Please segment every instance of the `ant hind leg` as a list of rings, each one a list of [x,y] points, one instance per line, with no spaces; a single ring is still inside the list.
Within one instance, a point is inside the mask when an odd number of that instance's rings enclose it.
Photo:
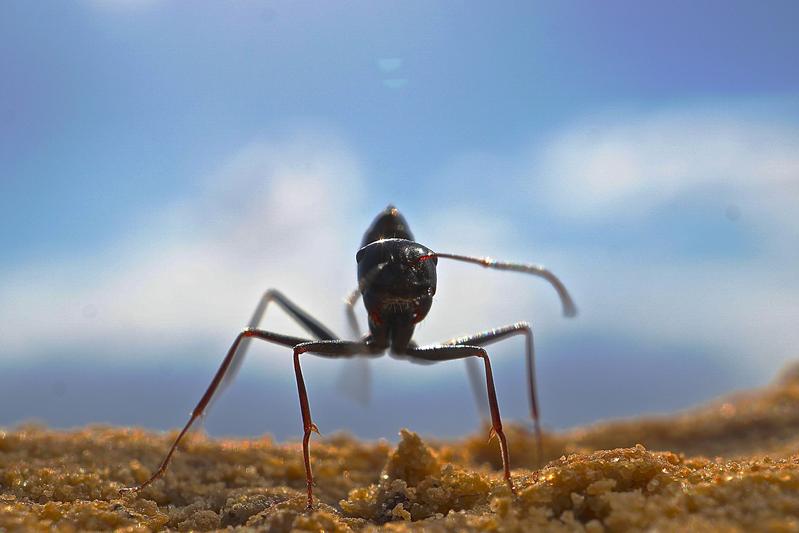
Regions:
[[[243,340],[253,337],[291,347],[307,342],[305,339],[255,329],[247,328],[236,337],[207,389],[193,410],[188,421],[173,443],[165,457],[156,471],[147,481],[136,487],[123,489],[119,492],[138,492],[156,480],[164,474],[180,442],[196,420],[201,416],[220,388],[220,384],[224,381],[225,377],[229,372],[232,364],[241,348]]]
[[[491,437],[497,435],[499,442],[505,479],[511,491],[515,493],[514,486],[511,477],[507,441],[503,430],[489,356],[484,348],[474,345],[450,344],[440,344],[407,349],[406,353],[409,357],[431,362],[445,361],[470,357],[478,357],[482,359],[484,364],[489,408],[492,426]]]
[[[513,324],[488,330],[472,335],[450,339],[443,345],[460,345],[485,346],[505,339],[515,335],[525,335],[525,347],[526,365],[531,417],[533,421],[536,439],[537,459],[540,467],[543,461],[543,454],[542,433],[540,425],[540,415],[537,395],[534,340],[531,326],[526,322],[518,322]],[[467,367],[473,392],[484,418],[485,414],[486,397],[482,387],[482,380],[476,361],[467,358]]]
[[[280,307],[316,340],[333,340],[339,338],[332,331],[295,304],[279,291],[275,289],[269,289],[263,293],[246,327],[253,329],[258,328],[266,312],[268,305],[273,301]],[[244,360],[250,344],[250,338],[244,338],[221,385],[223,389],[235,378]]]

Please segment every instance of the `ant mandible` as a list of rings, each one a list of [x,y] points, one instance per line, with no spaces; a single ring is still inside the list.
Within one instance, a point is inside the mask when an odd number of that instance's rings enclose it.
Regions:
[[[306,353],[333,358],[360,356],[376,357],[388,350],[391,356],[416,362],[430,363],[460,359],[479,358],[484,365],[491,424],[490,439],[496,436],[499,440],[505,480],[513,492],[506,438],[502,426],[489,357],[484,346],[514,335],[525,334],[528,383],[532,417],[535,429],[539,460],[541,456],[541,435],[535,379],[533,337],[530,325],[525,321],[467,336],[454,338],[439,344],[417,346],[411,339],[416,324],[425,318],[430,309],[436,289],[436,267],[439,258],[458,260],[496,269],[527,273],[539,276],[550,282],[559,294],[565,316],[575,316],[576,308],[566,288],[556,276],[541,266],[496,261],[492,259],[436,252],[416,242],[405,219],[394,206],[390,205],[375,218],[365,235],[356,256],[359,287],[347,300],[350,324],[357,331],[353,305],[361,294],[368,314],[369,334],[356,341],[341,340],[331,331],[276,290],[270,289],[262,297],[247,327],[237,335],[210,384],[155,473],[140,486],[122,490],[138,492],[163,475],[179,443],[197,418],[201,416],[221,384],[234,374],[244,355],[250,338],[256,338],[292,348],[304,432],[303,441],[303,455],[307,486],[307,509],[313,507],[313,478],[310,460],[309,445],[311,432],[320,433],[312,418],[299,358]],[[270,301],[276,302],[312,336],[312,340],[256,329]]]

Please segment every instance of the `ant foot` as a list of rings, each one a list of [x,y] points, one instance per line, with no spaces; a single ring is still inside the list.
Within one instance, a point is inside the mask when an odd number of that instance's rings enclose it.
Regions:
[[[306,513],[307,512],[313,511],[314,502],[313,497],[309,492],[308,498],[307,496],[307,501],[305,509]]]
[[[119,488],[118,492],[121,496],[125,496],[131,494],[136,494],[140,491],[141,487],[124,487],[120,489]]]
[[[506,480],[510,490],[513,495],[515,496],[519,495],[517,493],[514,485],[511,478],[509,476]]]

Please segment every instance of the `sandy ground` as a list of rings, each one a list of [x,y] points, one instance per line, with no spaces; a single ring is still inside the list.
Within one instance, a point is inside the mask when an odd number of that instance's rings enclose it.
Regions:
[[[311,449],[318,503],[312,511],[305,512],[304,473],[299,443],[278,444],[267,438],[252,440],[215,440],[193,433],[178,452],[166,476],[136,495],[121,496],[118,489],[144,481],[159,463],[175,434],[158,434],[131,428],[91,427],[63,433],[34,425],[0,431],[0,531],[171,530],[345,531],[404,530],[445,531],[623,531],[638,530],[679,531],[799,531],[799,366],[787,369],[770,387],[731,396],[693,410],[668,417],[623,420],[545,436],[544,468],[538,469],[533,436],[522,427],[506,426],[517,493],[513,495],[502,479],[496,440],[489,444],[486,433],[455,442],[426,440],[404,429],[397,448],[384,442],[362,442],[341,434],[314,439]]]

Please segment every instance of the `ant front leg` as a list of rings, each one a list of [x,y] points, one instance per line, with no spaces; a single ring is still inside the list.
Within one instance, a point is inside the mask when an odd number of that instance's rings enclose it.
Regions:
[[[540,425],[540,418],[537,394],[535,366],[535,357],[534,340],[531,326],[526,322],[520,322],[510,325],[485,331],[472,335],[450,339],[442,344],[449,345],[462,345],[485,346],[515,335],[525,335],[525,342],[526,362],[528,382],[528,389],[531,412],[536,437],[537,455],[539,467],[543,459],[542,431]],[[483,398],[482,389],[479,388],[481,379],[475,361],[471,359],[466,359],[471,384],[476,397]],[[478,402],[481,407],[486,404]]]
[[[314,483],[310,460],[310,452],[309,447],[311,432],[319,433],[318,427],[313,423],[309,403],[307,392],[300,364],[300,355],[307,353],[312,353],[320,356],[337,358],[342,357],[350,357],[355,355],[373,353],[372,349],[366,343],[337,340],[327,341],[308,341],[294,347],[294,365],[304,432],[303,441],[303,456],[306,474],[307,492],[307,509],[311,509],[313,505],[313,487]]]
[[[503,430],[489,356],[484,348],[474,345],[447,344],[410,348],[405,352],[409,357],[432,362],[446,361],[471,357],[480,357],[484,362],[489,408],[491,417],[492,427],[489,439],[496,435],[499,440],[505,478],[511,491],[515,494],[515,490],[511,477],[507,441]]]
[[[250,338],[256,338],[290,347],[309,342],[305,339],[266,331],[247,328],[240,333],[235,339],[206,391],[192,412],[188,421],[174,442],[157,470],[147,481],[136,487],[122,489],[120,492],[138,492],[156,480],[165,473],[170,461],[180,442],[197,418],[201,416],[219,388],[230,368],[244,340]]]

